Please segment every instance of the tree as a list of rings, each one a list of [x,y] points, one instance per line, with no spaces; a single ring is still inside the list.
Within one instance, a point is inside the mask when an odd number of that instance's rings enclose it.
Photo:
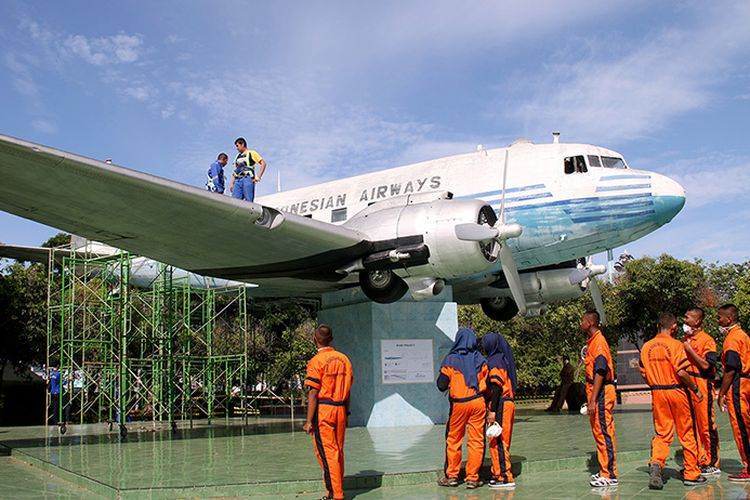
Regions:
[[[745,275],[745,276],[737,281],[737,291],[734,298],[734,304],[739,308],[740,321],[743,328],[746,332],[750,330],[750,269]]]
[[[625,266],[626,271],[617,285],[610,320],[610,328],[615,332],[617,337],[624,336],[638,346],[638,341],[647,341],[655,335],[657,318],[660,312],[671,312],[679,317],[690,307],[698,305],[713,308],[715,304],[715,299],[707,287],[703,269],[700,264],[679,260],[665,254],[657,259],[647,257],[630,261]]]
[[[740,264],[730,263],[721,264],[715,263],[708,264],[704,267],[707,285],[715,294],[719,302],[724,303],[731,302],[737,294],[739,290],[739,281],[750,273],[750,260]]]
[[[25,371],[30,364],[43,364],[46,351],[46,309],[47,273],[44,265],[36,264],[26,267],[16,262],[6,267],[3,274],[0,274],[0,330],[2,337],[0,344],[0,394],[2,394],[3,372],[6,366],[10,364],[19,372]]]

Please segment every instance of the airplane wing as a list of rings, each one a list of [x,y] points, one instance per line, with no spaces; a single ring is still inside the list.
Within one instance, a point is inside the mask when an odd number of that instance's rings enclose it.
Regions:
[[[6,136],[0,136],[0,209],[19,216],[200,274],[243,281],[281,277],[288,279],[336,282],[343,277],[334,271],[366,253],[372,245],[361,232],[279,211],[259,204],[234,199],[174,181],[135,171]]]
[[[22,261],[48,263],[50,254],[50,248],[42,247],[27,246],[11,245],[0,243],[0,258],[7,258]],[[75,253],[70,250],[61,250],[56,252],[56,257],[60,258],[70,256]]]

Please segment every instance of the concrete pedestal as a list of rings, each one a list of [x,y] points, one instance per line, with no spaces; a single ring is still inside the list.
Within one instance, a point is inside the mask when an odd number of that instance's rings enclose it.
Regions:
[[[435,386],[440,364],[452,345],[457,329],[457,305],[452,300],[452,290],[447,286],[443,293],[427,301],[416,302],[409,297],[388,305],[372,303],[359,289],[350,289],[323,295],[319,321],[333,327],[334,347],[348,356],[352,362],[355,380],[351,396],[350,426],[386,427],[424,425],[443,423],[447,420],[449,407],[447,399]],[[427,356],[430,348],[433,356]],[[432,361],[430,368],[428,358]]]

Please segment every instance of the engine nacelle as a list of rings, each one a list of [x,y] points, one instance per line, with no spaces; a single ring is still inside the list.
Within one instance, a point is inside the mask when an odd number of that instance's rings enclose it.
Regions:
[[[554,269],[520,274],[524,292],[528,302],[537,302],[542,304],[578,298],[583,295],[585,290],[578,284],[571,284],[568,277],[573,269]]]
[[[368,270],[391,269],[402,277],[428,277],[449,279],[485,271],[492,266],[494,261],[489,252],[487,243],[458,240],[454,226],[466,223],[495,224],[496,218],[493,208],[479,200],[452,200],[447,192],[435,193],[424,193],[419,196],[404,196],[370,206],[347,221],[345,226],[368,235],[370,241],[375,242],[377,251],[363,259],[363,267]],[[425,201],[425,194],[432,198]]]

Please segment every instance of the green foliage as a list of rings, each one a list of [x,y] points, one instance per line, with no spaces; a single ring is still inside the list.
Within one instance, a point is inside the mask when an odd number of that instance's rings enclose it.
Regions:
[[[746,261],[740,264],[730,263],[723,264],[713,263],[704,266],[707,284],[710,289],[714,292],[718,303],[723,303],[732,302],[739,291],[740,285],[739,281],[750,273],[750,261]]]
[[[26,267],[17,262],[6,267],[0,277],[0,330],[2,337],[0,344],[0,364],[4,367],[8,364],[13,365],[19,372],[26,369],[29,364],[43,362],[46,351],[46,309],[47,273],[44,266],[37,264]]]
[[[739,279],[737,282],[737,291],[734,298],[734,304],[739,308],[740,321],[743,328],[746,332],[750,332],[750,270],[748,270],[743,278]]]
[[[618,338],[622,336],[635,343],[639,340],[648,340],[656,334],[656,320],[660,312],[671,312],[679,317],[690,307],[695,305],[712,307],[711,295],[706,286],[706,281],[702,267],[697,263],[682,261],[668,255],[663,255],[657,259],[647,257],[630,261],[625,265],[626,271],[617,284],[610,322],[610,328]]]
[[[46,248],[54,248],[64,246],[69,246],[71,239],[71,235],[66,233],[58,233],[40,245]]]

